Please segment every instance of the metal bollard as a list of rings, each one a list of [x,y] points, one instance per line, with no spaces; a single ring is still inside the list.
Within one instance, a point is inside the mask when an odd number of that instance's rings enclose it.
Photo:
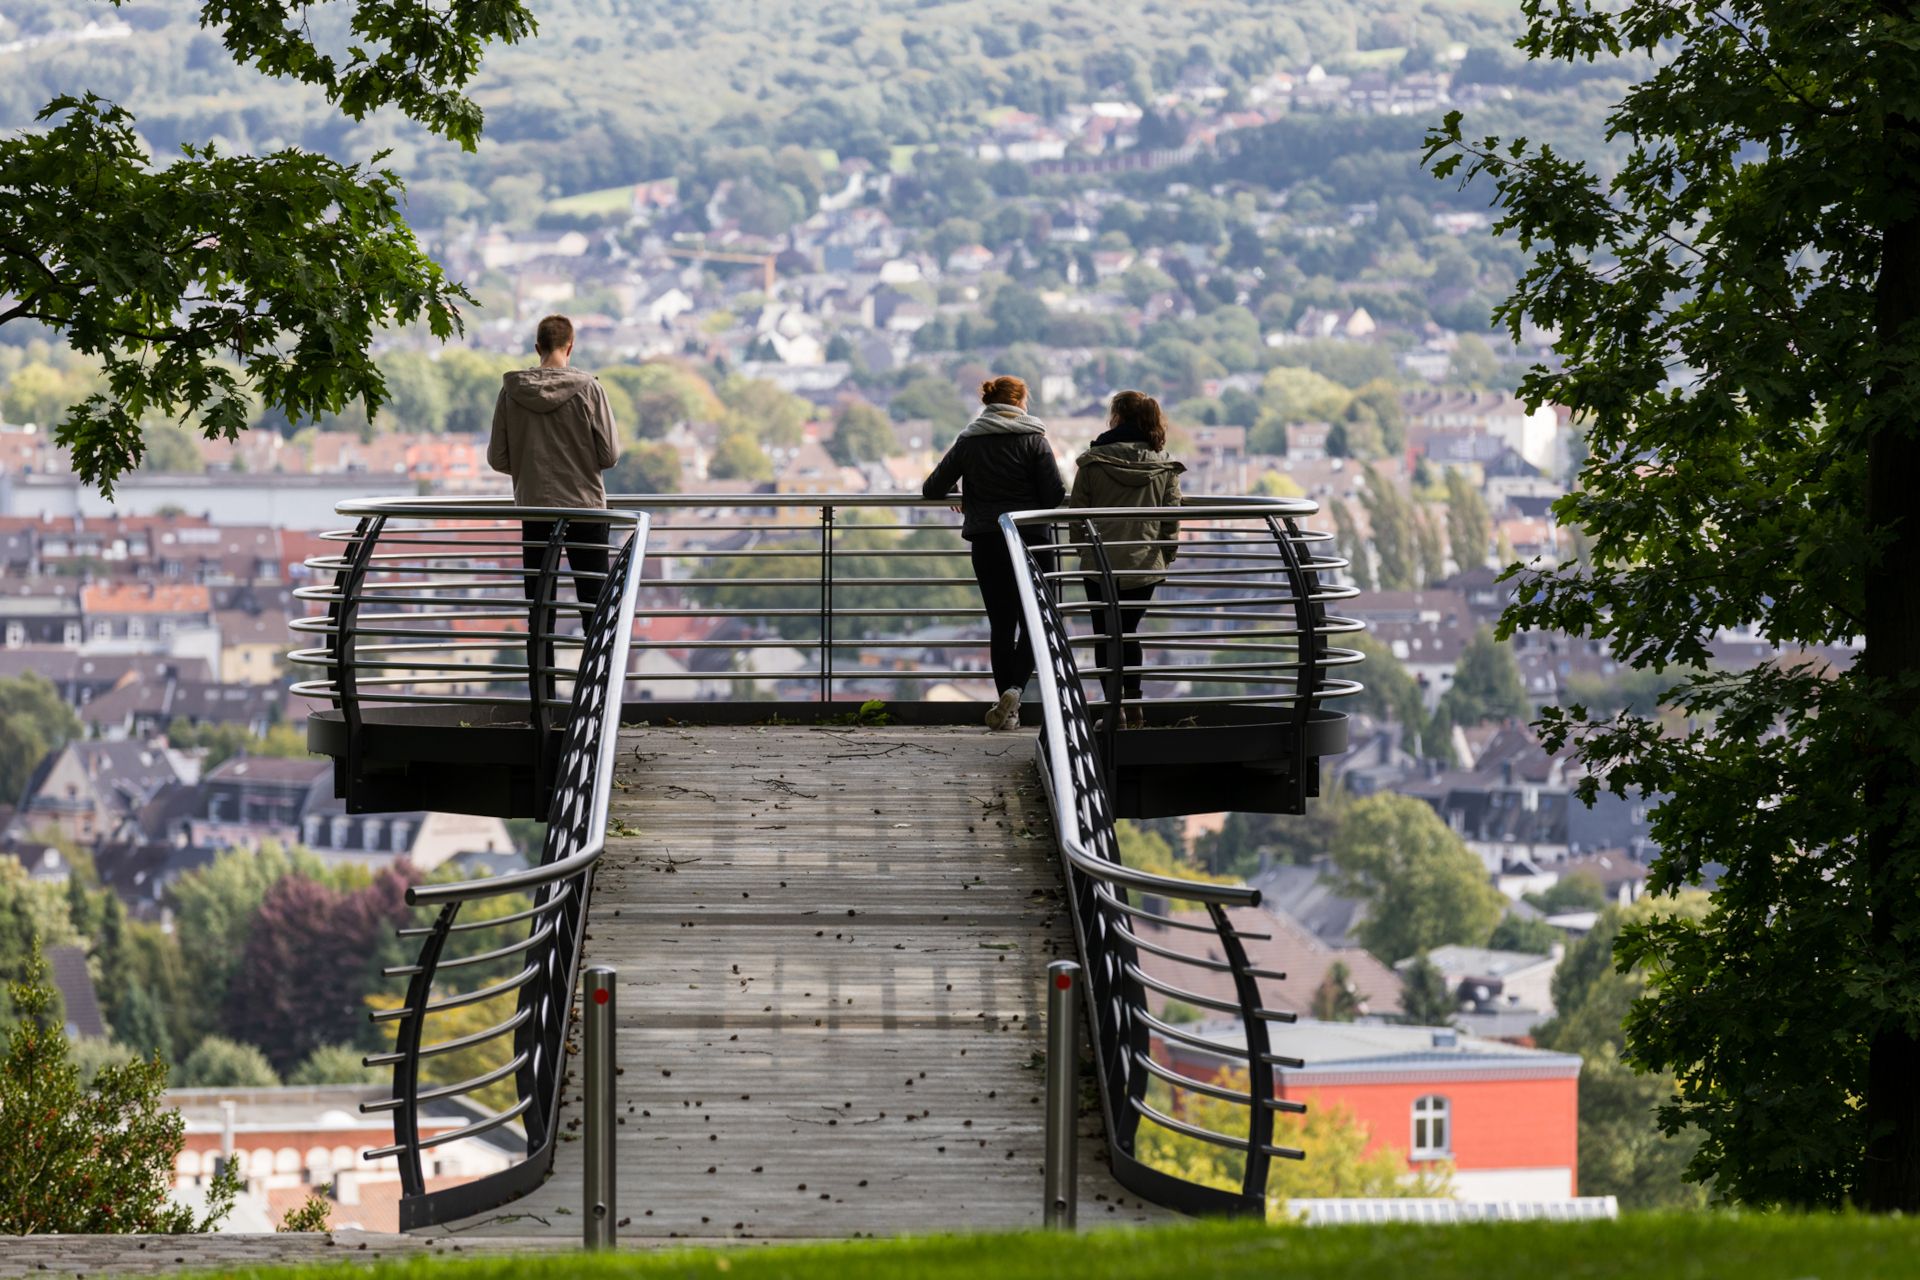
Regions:
[[[617,1204],[616,1171],[615,1056],[616,971],[608,966],[593,966],[586,971],[583,987],[585,1139],[585,1172],[583,1186],[583,1244],[588,1250],[610,1248],[615,1244]]]
[[[1075,1228],[1077,1216],[1077,1090],[1078,1062],[1076,997],[1081,983],[1081,967],[1075,962],[1063,960],[1049,964],[1046,1029],[1047,1039],[1045,1129],[1045,1201],[1043,1219],[1047,1227]]]

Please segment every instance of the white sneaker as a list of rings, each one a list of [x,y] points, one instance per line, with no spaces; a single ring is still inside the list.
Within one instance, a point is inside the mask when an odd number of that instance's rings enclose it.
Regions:
[[[1020,719],[1019,714],[1021,698],[1021,689],[1011,688],[1002,691],[997,702],[986,714],[985,722],[990,729],[1001,731],[1015,730],[1019,728]]]

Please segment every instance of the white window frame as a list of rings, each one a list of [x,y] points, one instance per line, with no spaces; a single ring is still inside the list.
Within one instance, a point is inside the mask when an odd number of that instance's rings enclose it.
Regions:
[[[1452,1135],[1450,1099],[1446,1095],[1430,1094],[1415,1099],[1411,1112],[1411,1129],[1410,1158],[1414,1160],[1428,1160],[1452,1157]]]
[[[5,630],[5,647],[11,649],[24,647],[26,643],[26,629],[23,622],[11,620],[6,623]]]

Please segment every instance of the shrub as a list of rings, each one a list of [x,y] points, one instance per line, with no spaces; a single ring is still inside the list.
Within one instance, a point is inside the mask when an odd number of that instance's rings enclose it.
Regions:
[[[276,1230],[285,1233],[302,1233],[323,1232],[328,1229],[328,1220],[332,1202],[322,1193],[315,1191],[310,1193],[305,1202],[299,1206],[289,1210]]]
[[[0,1062],[0,1114],[5,1116],[6,1140],[0,1143],[0,1234],[82,1233],[87,1234],[210,1232],[229,1211],[239,1188],[237,1173],[223,1172],[210,1186],[204,1218],[168,1201],[176,1161],[184,1146],[184,1120],[164,1100],[168,1068],[158,1059],[103,1063],[90,1084],[84,1084],[62,1027],[49,1016],[55,1002],[45,962],[36,942],[21,981],[10,987],[16,1017]]]
[[[280,1081],[264,1054],[256,1047],[210,1035],[180,1065],[180,1084],[189,1087],[271,1087],[279,1085]]]

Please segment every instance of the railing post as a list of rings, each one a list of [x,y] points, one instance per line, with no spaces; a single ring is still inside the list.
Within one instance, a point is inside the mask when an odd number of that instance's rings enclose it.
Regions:
[[[386,517],[363,517],[357,525],[347,568],[336,573],[336,587],[340,598],[329,607],[334,626],[330,637],[333,659],[333,690],[347,733],[347,764],[345,788],[336,780],[335,795],[352,800],[360,773],[363,716],[358,687],[357,626],[362,590],[378,540],[384,529]]]
[[[1246,1212],[1264,1213],[1273,1147],[1274,1110],[1280,1107],[1299,1114],[1305,1107],[1276,1103],[1276,1055],[1272,1053],[1269,1024],[1258,985],[1242,941],[1223,904],[1211,901],[1206,908],[1233,979],[1248,1052],[1248,1154],[1243,1170],[1242,1197]],[[1298,1065],[1298,1060],[1288,1059],[1289,1064]]]
[[[1102,728],[1104,772],[1110,787],[1117,781],[1117,737],[1123,716],[1124,692],[1125,644],[1117,578],[1095,521],[1087,519],[1085,526],[1089,543],[1095,555],[1102,596],[1101,612],[1105,619],[1106,643],[1100,647],[1098,660],[1108,669],[1101,682],[1106,705]]]
[[[533,757],[536,798],[542,809],[549,802],[553,778],[548,730],[551,724],[551,704],[558,694],[552,670],[557,664],[557,654],[552,638],[558,622],[554,612],[558,594],[558,570],[569,528],[569,520],[562,518],[548,522],[548,535],[535,585],[530,609],[527,652],[529,715],[534,750]]]
[[[602,1249],[614,1246],[617,1221],[615,1081],[615,970],[605,965],[588,968],[583,984],[585,1132],[585,1174],[583,1184],[583,1246],[588,1249]]]
[[[1295,540],[1299,531],[1291,518],[1283,523],[1270,515],[1264,520],[1282,557],[1295,603],[1294,610],[1299,632],[1298,645],[1300,668],[1294,684],[1293,726],[1295,759],[1292,779],[1293,791],[1291,812],[1303,812],[1308,790],[1308,747],[1312,713],[1316,708],[1326,644],[1321,628],[1324,624],[1325,607],[1311,599],[1318,589],[1318,575],[1306,568]]]
[[[820,702],[830,702],[833,676],[832,644],[833,622],[832,590],[833,584],[833,570],[834,508],[829,504],[821,506],[821,533],[822,541],[820,587],[819,626],[821,651],[820,664]]]
[[[1072,961],[1062,960],[1049,964],[1046,1030],[1047,1046],[1045,1109],[1045,1201],[1043,1219],[1046,1226],[1073,1229],[1077,1218],[1077,1093],[1078,1059],[1076,997],[1080,988],[1081,966]]]

